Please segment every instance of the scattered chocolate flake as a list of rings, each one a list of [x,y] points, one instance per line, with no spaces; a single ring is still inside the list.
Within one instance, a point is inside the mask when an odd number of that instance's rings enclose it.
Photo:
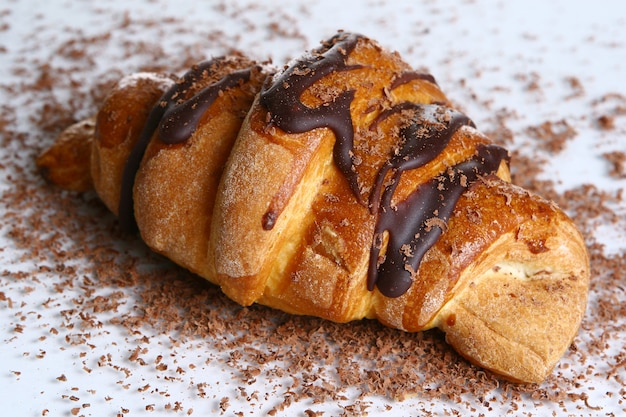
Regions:
[[[566,99],[578,98],[584,96],[585,90],[582,83],[578,77],[570,76],[565,78],[566,83],[568,84],[572,91],[571,94],[566,97]]]
[[[597,120],[597,124],[600,129],[606,130],[610,130],[614,129],[615,125],[615,120],[614,116],[608,115],[601,115],[595,120]]]
[[[527,129],[527,133],[533,138],[537,139],[537,146],[542,149],[555,153],[561,152],[565,148],[567,140],[574,138],[578,132],[565,120],[561,120],[556,122],[547,121],[537,126],[532,126]]]
[[[614,151],[610,152],[603,153],[604,158],[611,164],[611,167],[609,173],[610,176],[616,178],[626,178],[626,152],[620,151]]]

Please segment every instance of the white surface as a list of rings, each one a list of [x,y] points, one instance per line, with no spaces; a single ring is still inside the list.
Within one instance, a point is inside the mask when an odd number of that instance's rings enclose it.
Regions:
[[[564,151],[553,158],[543,175],[557,180],[561,191],[583,183],[593,183],[608,191],[625,187],[626,180],[609,179],[602,153],[611,150],[626,150],[626,116],[616,118],[616,128],[610,132],[592,128],[594,118],[592,102],[611,92],[626,96],[626,1],[428,1],[333,1],[288,2],[278,7],[274,1],[227,1],[223,7],[199,1],[27,1],[7,0],[0,8],[0,46],[6,50],[0,54],[0,105],[14,107],[16,130],[27,133],[25,140],[32,146],[53,140],[43,132],[33,131],[32,111],[38,107],[32,96],[13,95],[7,87],[15,83],[31,83],[38,72],[37,62],[49,62],[55,66],[76,66],[80,82],[104,76],[113,66],[119,73],[136,71],[145,56],[139,49],[135,56],[123,57],[119,45],[130,40],[159,40],[165,57],[159,64],[176,60],[178,50],[192,44],[199,59],[225,53],[232,46],[260,60],[272,58],[276,64],[294,57],[341,29],[362,33],[397,51],[414,66],[427,68],[435,77],[442,88],[482,129],[493,129],[497,111],[514,110],[517,116],[507,121],[516,138],[515,147],[523,148],[526,127],[564,119],[579,132]],[[63,273],[39,272],[40,265],[20,263],[22,253],[2,230],[0,260],[6,273],[0,276],[0,291],[13,302],[0,301],[0,403],[5,416],[71,415],[73,407],[78,415],[157,415],[180,401],[182,410],[169,409],[170,414],[185,415],[192,409],[194,415],[220,414],[219,400],[227,395],[232,400],[225,414],[262,415],[283,399],[271,397],[237,403],[237,383],[231,382],[230,371],[217,358],[227,358],[230,352],[208,352],[201,342],[190,341],[174,346],[167,336],[154,334],[145,361],[151,365],[160,353],[169,369],[165,372],[127,360],[138,342],[112,321],[113,313],[97,315],[100,327],[62,332],[56,337],[53,330],[82,320],[71,313],[79,290],[56,293],[54,283],[63,281]],[[467,404],[436,402],[417,397],[400,402],[366,397],[369,415],[384,414],[390,405],[393,414],[418,415],[422,410],[443,413],[498,415],[563,412],[574,415],[619,415],[626,410],[622,383],[626,378],[624,366],[619,372],[622,378],[607,378],[600,357],[593,358],[598,376],[586,378],[578,392],[588,392],[590,405],[603,405],[599,410],[580,408],[580,404],[546,404],[536,411],[531,400],[520,403],[518,410],[485,405],[481,399],[466,398]],[[95,62],[69,61],[54,50],[77,34],[99,36],[107,33],[111,36],[93,46],[98,52]],[[19,142],[12,140],[1,150],[0,192],[12,189],[10,175],[19,166],[32,171],[32,161],[20,157]],[[624,253],[624,220],[616,225],[600,225],[596,238],[613,253]],[[320,404],[294,403],[283,415],[302,415],[305,409],[326,410],[326,415],[340,415],[343,406],[355,403],[349,397],[345,402]],[[70,79],[49,93],[62,103],[70,99]],[[572,99],[568,77],[576,77],[584,87],[584,95]],[[307,40],[281,36],[268,24],[281,18],[280,29],[288,33],[301,32]],[[260,380],[249,386],[248,392],[276,393]],[[624,334],[611,338],[613,352],[624,351]],[[65,337],[85,337],[93,347],[83,344],[74,345]],[[209,394],[203,399],[196,384],[209,381]],[[571,355],[569,373],[575,377],[579,371],[575,355]],[[92,109],[77,106],[76,119],[86,116]],[[531,79],[536,79],[540,87],[535,93],[526,89]],[[16,279],[15,271],[30,271],[30,279]],[[120,305],[119,316],[140,306]],[[152,26],[148,21],[167,17],[174,19]],[[209,34],[221,33],[221,42],[209,42]],[[133,371],[129,376],[114,366],[122,364]],[[126,14],[131,23],[124,28],[120,23]],[[174,372],[178,366],[186,369],[184,374]],[[145,410],[147,405],[154,405],[155,412]],[[618,285],[624,285],[624,276],[619,276]],[[100,356],[110,354],[104,365]],[[617,302],[625,302],[623,290]],[[606,397],[606,391],[622,394]],[[2,213],[12,208],[0,206]]]

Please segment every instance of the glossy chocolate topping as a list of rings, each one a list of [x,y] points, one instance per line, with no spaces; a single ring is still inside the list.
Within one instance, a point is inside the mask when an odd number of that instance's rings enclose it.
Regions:
[[[247,69],[233,72],[220,80],[204,88],[188,99],[178,97],[195,83],[197,78],[202,79],[202,73],[211,65],[211,61],[199,65],[183,77],[183,82],[177,85],[177,90],[166,104],[164,113],[159,125],[159,139],[168,144],[180,143],[186,141],[195,131],[202,116],[222,91],[239,85],[249,80],[251,70]]]
[[[474,126],[473,122],[465,115],[459,112],[443,106],[434,104],[422,104],[403,102],[381,113],[371,126],[372,130],[385,119],[392,115],[408,110],[415,111],[412,123],[400,130],[401,144],[378,172],[370,198],[370,208],[373,214],[379,211],[381,199],[381,193],[387,174],[392,171],[392,178],[391,185],[386,188],[382,197],[385,207],[390,204],[392,195],[399,181],[399,177],[403,171],[420,167],[434,159],[445,149],[454,133],[463,125]]]
[[[411,71],[406,71],[401,74],[396,78],[395,78],[390,86],[390,89],[393,90],[397,88],[414,80],[425,80],[430,82],[433,84],[437,85],[435,78],[431,74],[427,73]]]
[[[352,34],[339,34],[331,39],[326,50],[317,51],[295,63],[274,79],[272,85],[265,85],[260,95],[260,101],[267,109],[270,115],[270,123],[289,133],[301,133],[318,128],[329,128],[335,133],[334,162],[348,180],[354,194],[360,201],[361,197],[351,154],[353,148],[354,132],[350,110],[350,105],[354,97],[354,91],[344,91],[331,102],[312,108],[303,104],[300,99],[301,95],[317,81],[330,74],[339,71],[346,71],[361,68],[361,65],[347,65],[345,61],[352,50],[356,47],[360,36]]]
[[[447,172],[423,184],[395,207],[391,206],[391,194],[386,192],[383,196],[376,224],[374,242],[371,249],[368,276],[368,289],[373,290],[375,285],[382,294],[388,297],[397,297],[403,295],[411,287],[416,272],[426,251],[432,247],[443,232],[458,200],[464,191],[481,176],[492,174],[496,172],[502,160],[507,158],[507,150],[494,145],[480,145],[472,158],[454,166]],[[386,231],[389,239],[384,259],[379,259],[383,238]]]
[[[174,144],[183,142],[190,138],[196,129],[203,114],[211,105],[222,91],[239,85],[250,79],[251,69],[247,69],[233,72],[227,75],[218,81],[203,88],[188,98],[189,90],[215,71],[214,67],[219,64],[220,57],[200,63],[183,75],[181,79],[166,92],[152,109],[140,135],[128,158],[124,169],[121,188],[119,208],[119,222],[123,230],[134,232],[137,228],[134,215],[133,192],[134,180],[150,140],[158,128],[158,138],[166,144]]]
[[[392,206],[392,197],[402,172],[422,166],[436,158],[447,146],[453,134],[464,125],[475,126],[468,117],[439,103],[421,104],[405,102],[383,111],[371,125],[372,129],[391,115],[408,110],[415,112],[414,120],[400,131],[401,145],[379,171],[369,198],[370,211],[377,217],[368,273],[367,285],[370,291],[376,287],[387,297],[399,297],[407,291],[426,251],[436,242],[444,229],[458,199],[466,188],[480,176],[494,173],[507,152],[503,149],[495,146],[481,146],[474,157],[451,168],[452,175],[443,175],[422,185],[405,200],[396,206]],[[289,67],[270,84],[266,83],[260,95],[260,101],[269,111],[269,124],[274,125],[289,133],[301,133],[321,127],[331,128],[336,137],[333,153],[335,163],[347,180],[357,200],[364,205],[358,183],[356,170],[352,159],[354,134],[350,107],[355,91],[344,91],[331,102],[312,108],[303,104],[300,99],[305,90],[330,73],[361,68],[357,65],[346,65],[346,59],[361,37],[353,34],[340,34],[329,40],[328,47],[298,61]],[[389,86],[391,90],[415,80],[424,80],[436,84],[434,77],[424,73],[407,71],[398,75]],[[271,230],[277,217],[276,213],[269,211],[263,217],[262,224],[265,230]],[[384,259],[379,259],[385,232],[390,236]],[[391,172],[391,182],[387,178]]]

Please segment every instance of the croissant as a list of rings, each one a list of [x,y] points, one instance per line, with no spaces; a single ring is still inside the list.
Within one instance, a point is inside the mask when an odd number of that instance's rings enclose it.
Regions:
[[[515,382],[543,382],[577,334],[586,306],[589,281],[589,262],[584,240],[574,224],[555,204],[510,183],[508,152],[480,133],[468,117],[454,108],[431,75],[414,70],[395,53],[362,35],[340,32],[317,48],[278,70],[238,55],[201,62],[180,78],[143,72],[123,78],[114,88],[94,119],[69,129],[36,160],[40,170],[56,185],[80,184],[79,190],[92,186],[126,230],[139,232],[148,246],[220,287],[227,296],[244,306],[258,303],[295,314],[316,316],[338,322],[370,318],[402,331],[415,332],[437,327],[445,332],[447,342],[469,361]],[[67,158],[69,148],[91,145],[91,158]]]

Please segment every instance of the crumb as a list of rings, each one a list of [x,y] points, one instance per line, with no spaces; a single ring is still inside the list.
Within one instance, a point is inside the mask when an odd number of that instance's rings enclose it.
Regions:
[[[568,140],[574,138],[577,134],[576,130],[565,120],[561,120],[556,122],[547,121],[537,126],[532,126],[527,129],[527,133],[532,137],[536,139],[538,147],[553,153],[559,153],[564,149]]]
[[[609,175],[614,178],[626,178],[626,152],[620,151],[615,151],[609,152],[603,154],[604,158],[611,164]]]
[[[602,115],[596,118],[598,127],[603,130],[613,130],[615,127],[615,120],[614,116],[608,115]]]

